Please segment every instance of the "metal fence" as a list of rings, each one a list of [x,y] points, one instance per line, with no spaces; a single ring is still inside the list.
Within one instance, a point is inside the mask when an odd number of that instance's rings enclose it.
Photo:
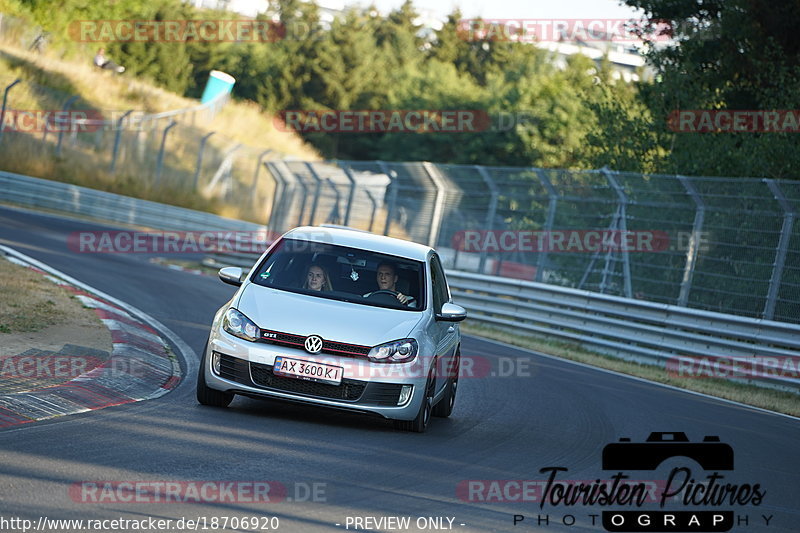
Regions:
[[[688,177],[617,172],[606,169],[586,171],[409,163],[337,161],[328,162],[273,161],[266,163],[277,190],[271,202],[270,230],[279,232],[301,224],[339,223],[436,246],[449,269],[541,282],[660,303],[788,322],[800,322],[800,227],[794,222],[800,201],[800,182],[764,179]]]
[[[205,198],[209,205],[231,206],[230,215],[265,222],[262,206],[273,197],[272,181],[264,179],[263,161],[281,155],[272,150],[252,147],[213,130],[212,120],[228,99],[224,96],[207,103],[167,112],[149,113],[136,110],[99,109],[78,96],[18,79],[0,79],[3,101],[0,113],[0,159],[5,169],[26,174],[49,176],[55,174],[60,165],[68,167],[70,173],[80,173],[79,183],[101,187],[102,182],[135,183],[136,191],[149,190],[152,197],[165,198],[178,194]],[[70,180],[70,176],[57,177]]]

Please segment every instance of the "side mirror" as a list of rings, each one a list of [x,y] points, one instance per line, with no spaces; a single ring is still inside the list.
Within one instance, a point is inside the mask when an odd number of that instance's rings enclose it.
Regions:
[[[242,268],[238,267],[227,267],[220,269],[218,273],[219,279],[225,283],[236,286],[241,286],[243,273]]]
[[[467,316],[466,310],[462,307],[456,304],[447,302],[443,304],[442,308],[440,313],[436,314],[436,320],[448,322],[459,322],[464,320]]]

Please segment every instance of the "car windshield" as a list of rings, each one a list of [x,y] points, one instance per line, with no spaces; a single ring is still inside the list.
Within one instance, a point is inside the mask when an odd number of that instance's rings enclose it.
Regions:
[[[425,310],[425,263],[366,250],[294,239],[282,239],[262,262],[251,279],[253,283],[272,288],[324,298],[365,305],[411,311]]]

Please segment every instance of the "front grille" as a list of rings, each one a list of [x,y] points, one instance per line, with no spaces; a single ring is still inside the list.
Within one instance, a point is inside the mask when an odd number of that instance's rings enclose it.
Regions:
[[[354,345],[339,342],[329,341],[323,341],[323,352],[335,354],[360,355],[365,356],[369,353],[371,349],[370,347]]]
[[[272,371],[273,366],[250,362],[250,371],[252,380],[257,386],[269,389],[328,399],[351,401],[356,401],[361,397],[367,382],[343,378],[340,385],[336,385],[274,375]]]
[[[225,354],[220,354],[221,359],[220,372],[220,376],[225,379],[226,379],[247,385],[252,385],[252,382],[250,378],[249,366],[248,361],[230,356]]]
[[[376,383],[368,383],[364,393],[359,403],[383,406],[397,406],[401,391],[402,385],[398,384]]]
[[[306,338],[306,336],[268,330],[261,330],[260,340],[271,344],[296,348],[303,348]],[[340,342],[327,340],[323,340],[323,347],[321,352],[332,355],[355,356],[366,356],[370,351],[372,347],[356,345]]]

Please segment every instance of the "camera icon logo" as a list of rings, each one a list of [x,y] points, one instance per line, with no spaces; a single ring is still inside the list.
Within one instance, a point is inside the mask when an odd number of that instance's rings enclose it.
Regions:
[[[652,432],[645,442],[631,442],[629,438],[621,438],[619,442],[606,444],[602,453],[602,465],[604,470],[655,470],[664,460],[674,457],[687,457],[694,460],[705,470],[734,470],[734,453],[731,446],[721,442],[718,436],[705,436],[702,442],[690,442],[685,433],[681,432]]]

